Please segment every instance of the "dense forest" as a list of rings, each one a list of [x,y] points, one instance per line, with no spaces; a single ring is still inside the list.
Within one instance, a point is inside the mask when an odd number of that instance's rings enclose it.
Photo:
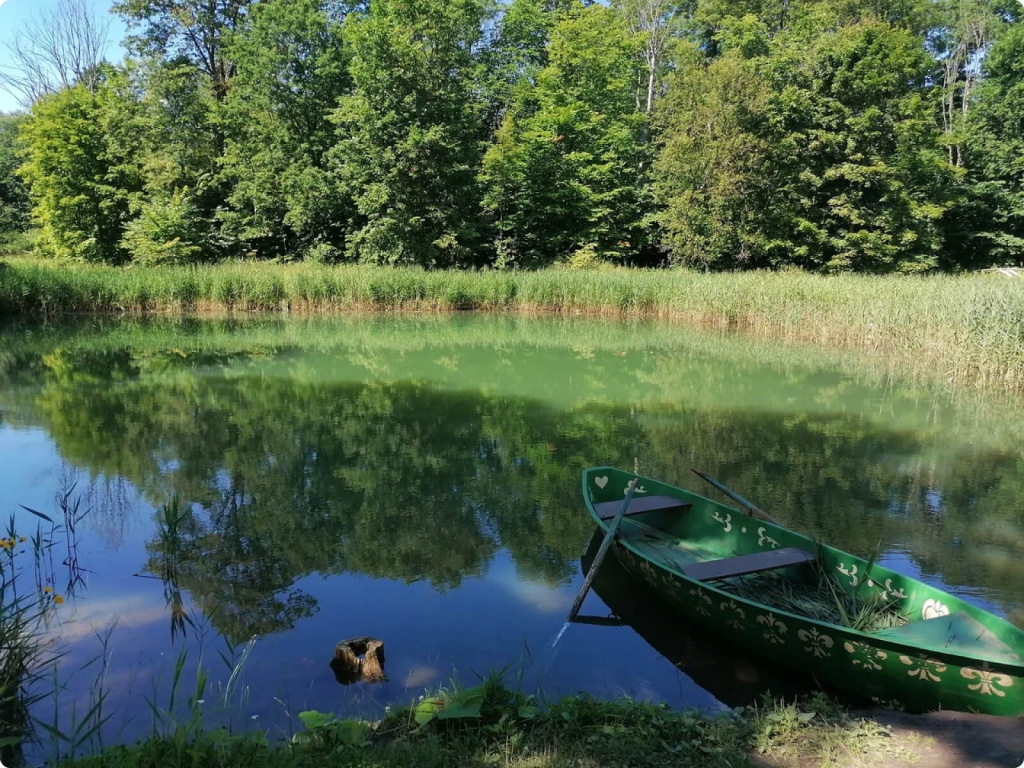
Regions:
[[[0,122],[0,231],[38,227],[37,249],[45,255],[106,263],[189,263],[239,258],[506,268],[619,264],[879,272],[971,269],[1019,262],[1024,248],[1024,32],[1017,0],[616,0],[609,5],[565,0],[388,0],[121,0],[114,7],[130,28],[123,64],[100,63]]]

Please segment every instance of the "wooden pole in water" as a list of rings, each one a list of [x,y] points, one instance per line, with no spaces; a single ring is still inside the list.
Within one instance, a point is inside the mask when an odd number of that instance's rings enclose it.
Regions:
[[[712,478],[695,468],[691,468],[691,471],[730,498],[746,508],[747,512],[751,516],[784,528],[781,523],[773,518],[756,506],[718,481]]]
[[[590,569],[566,619],[566,624],[571,623],[578,613],[590,588],[600,566],[616,535],[633,497],[635,489],[639,483],[639,478],[635,476],[631,482],[622,506],[609,525],[604,539],[594,558]]]

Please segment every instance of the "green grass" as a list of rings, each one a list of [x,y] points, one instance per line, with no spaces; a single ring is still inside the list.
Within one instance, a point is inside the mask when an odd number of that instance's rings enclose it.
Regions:
[[[224,730],[178,729],[132,745],[113,748],[91,757],[56,763],[67,768],[142,768],[146,766],[214,766],[220,768],[298,768],[308,766],[377,766],[381,768],[463,766],[507,768],[591,768],[621,766],[660,768],[734,768],[757,765],[755,759],[765,758],[775,765],[860,766],[913,762],[909,747],[871,720],[856,718],[822,694],[791,702],[767,699],[761,705],[712,717],[624,699],[609,702],[574,695],[546,703],[508,687],[499,676],[491,676],[473,688],[450,687],[433,693],[375,723],[340,719],[316,711],[299,714],[306,727],[287,741],[272,743],[261,733],[231,734]]]
[[[1024,282],[993,275],[947,276],[819,276],[797,272],[710,273],[642,270],[503,272],[467,272],[302,264],[237,263],[195,268],[121,268],[55,264],[14,258],[0,270],[0,314],[50,316],[71,313],[167,313],[276,311],[309,313],[360,310],[450,311],[467,310],[539,311],[664,318],[743,331],[756,337],[827,345],[883,355],[912,370],[928,371],[951,382],[1016,389],[1024,384]]]

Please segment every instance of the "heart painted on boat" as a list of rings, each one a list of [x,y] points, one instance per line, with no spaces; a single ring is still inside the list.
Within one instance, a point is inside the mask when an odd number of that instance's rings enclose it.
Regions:
[[[600,489],[604,489],[608,482],[609,478],[606,476],[602,477],[597,477],[594,481],[596,486]]]

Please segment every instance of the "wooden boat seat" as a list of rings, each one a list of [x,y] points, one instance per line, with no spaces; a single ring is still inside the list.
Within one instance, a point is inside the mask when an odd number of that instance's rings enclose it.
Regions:
[[[686,566],[683,570],[684,575],[699,581],[720,580],[793,566],[804,565],[816,561],[816,555],[794,547],[789,547],[697,563]]]
[[[956,612],[948,615],[925,620],[914,621],[902,626],[889,628],[872,633],[877,636],[916,646],[926,646],[944,648],[954,652],[962,652],[966,654],[974,654],[982,652],[994,658],[1003,658],[1010,661],[1020,661],[1019,656],[1007,645],[983,625],[965,612]]]
[[[682,511],[691,507],[691,503],[666,495],[656,495],[648,497],[633,498],[625,514],[626,517],[649,512],[673,510]],[[614,518],[622,507],[622,501],[612,501],[594,504],[593,507],[600,519],[605,520],[610,520]]]

